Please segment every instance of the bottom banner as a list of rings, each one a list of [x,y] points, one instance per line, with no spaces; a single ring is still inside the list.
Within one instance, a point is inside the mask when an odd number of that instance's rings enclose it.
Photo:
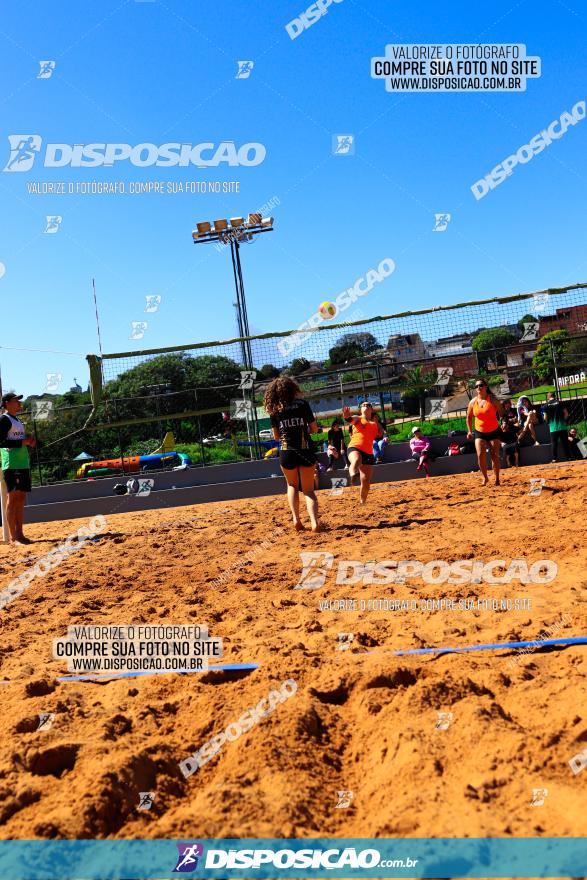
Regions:
[[[150,840],[0,841],[0,877],[12,880],[161,880],[183,876],[197,878],[255,877],[272,878],[345,878],[353,877],[386,878],[492,878],[587,877],[587,840],[583,838],[484,838],[462,839],[445,838],[305,839],[250,839],[194,840],[185,838],[181,840]]]

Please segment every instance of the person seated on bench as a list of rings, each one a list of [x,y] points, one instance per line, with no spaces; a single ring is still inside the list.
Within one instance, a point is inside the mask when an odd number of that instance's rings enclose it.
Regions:
[[[570,460],[582,460],[583,457],[579,448],[578,447],[578,443],[580,442],[580,438],[578,436],[576,428],[570,428],[568,435],[568,441],[570,453]]]
[[[507,419],[504,414],[501,423],[501,427],[503,436],[501,446],[501,451],[504,467],[519,467],[519,452],[520,446],[518,440],[518,434],[516,428],[519,428],[516,422]]]
[[[513,407],[511,399],[508,398],[503,401],[503,410],[502,419],[505,419],[507,422],[512,424],[515,428],[519,429],[521,426],[519,423],[517,410]]]
[[[330,472],[334,470],[335,461],[341,457],[344,458],[347,468],[349,464],[347,453],[347,449],[342,428],[341,423],[338,419],[334,419],[328,432],[327,436],[328,446],[327,450],[328,456],[328,466],[327,471]]]
[[[522,428],[522,433],[518,436],[518,440],[522,440],[528,432],[533,440],[535,446],[539,446],[535,430],[535,426],[539,421],[537,413],[535,408],[527,396],[521,396],[518,401],[517,406],[518,421]]]
[[[412,453],[411,458],[418,462],[417,470],[425,469],[427,479],[430,476],[429,471],[429,462],[434,461],[436,457],[431,451],[431,443],[429,439],[423,435],[420,428],[416,426],[412,430],[412,437],[409,442],[410,448]]]
[[[375,418],[381,425],[383,436],[373,441],[373,453],[376,463],[382,463],[384,459],[385,451],[388,441],[386,426],[381,421],[379,415],[375,412]]]

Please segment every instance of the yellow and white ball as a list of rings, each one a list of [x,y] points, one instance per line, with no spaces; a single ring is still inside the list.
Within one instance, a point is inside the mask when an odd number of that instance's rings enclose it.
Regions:
[[[320,305],[318,310],[321,316],[326,320],[331,319],[337,314],[337,307],[333,302],[329,301],[323,301]]]

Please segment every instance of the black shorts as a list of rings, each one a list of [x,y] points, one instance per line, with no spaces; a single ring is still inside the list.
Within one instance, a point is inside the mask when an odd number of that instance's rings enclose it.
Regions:
[[[485,441],[489,441],[497,439],[501,441],[503,440],[503,433],[502,429],[498,427],[498,428],[492,431],[488,432],[483,432],[476,430],[474,432],[474,439],[480,439]]]
[[[311,450],[281,450],[279,458],[281,467],[287,470],[293,470],[299,467],[313,467],[316,463],[316,454]]]
[[[361,464],[366,465],[375,465],[375,458],[373,454],[367,453],[362,450],[352,446],[348,447],[348,455],[352,452],[358,452],[361,457]]]
[[[8,493],[9,492],[14,491],[31,492],[31,474],[30,469],[6,469],[3,473]]]

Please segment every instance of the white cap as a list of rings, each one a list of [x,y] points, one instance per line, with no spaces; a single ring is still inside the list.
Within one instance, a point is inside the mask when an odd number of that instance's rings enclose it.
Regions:
[[[414,426],[416,427],[413,427],[411,433],[414,434],[421,430],[422,429],[418,426]]]

